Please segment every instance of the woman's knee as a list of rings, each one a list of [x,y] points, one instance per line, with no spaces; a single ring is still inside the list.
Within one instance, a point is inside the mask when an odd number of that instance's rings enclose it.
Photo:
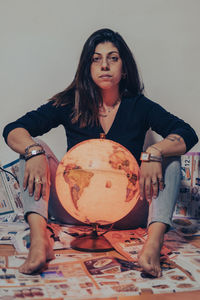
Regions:
[[[165,174],[171,178],[173,178],[175,176],[179,178],[181,177],[181,160],[179,156],[175,156],[177,157],[168,157],[164,159],[163,167]]]

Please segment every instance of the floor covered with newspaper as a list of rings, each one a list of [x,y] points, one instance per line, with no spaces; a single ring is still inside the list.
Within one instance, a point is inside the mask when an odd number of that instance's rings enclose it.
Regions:
[[[46,268],[42,273],[35,275],[24,275],[18,272],[18,267],[22,264],[26,257],[30,245],[29,238],[29,229],[25,223],[18,219],[16,222],[1,222],[0,227],[0,244],[12,244],[15,249],[15,255],[0,255],[0,299],[80,299],[96,298],[139,295],[146,291],[153,294],[200,290],[200,249],[190,242],[177,231],[173,230],[167,233],[165,237],[165,242],[161,254],[162,278],[154,278],[143,272],[137,264],[136,258],[146,238],[146,231],[140,228],[136,230],[114,231],[108,231],[105,235],[106,239],[111,243],[115,251],[100,253],[76,251],[72,250],[70,246],[71,241],[76,237],[89,234],[92,228],[85,226],[81,227],[67,226],[60,226],[56,224],[49,224],[49,229],[54,240],[55,259],[49,262]],[[181,223],[181,219],[176,223]],[[6,298],[9,294],[10,298]]]
[[[0,300],[25,299],[55,299],[59,300],[70,299],[88,299],[112,297],[112,300],[122,297],[147,294],[160,295],[158,294],[185,292],[200,291],[200,200],[200,153],[193,153],[182,157],[182,180],[180,194],[175,210],[174,229],[165,234],[165,240],[161,255],[162,278],[153,278],[141,270],[137,263],[137,255],[147,237],[145,229],[118,231],[110,230],[103,235],[115,250],[101,253],[77,251],[71,249],[71,243],[74,239],[84,235],[88,235],[91,231],[91,227],[60,226],[52,223],[48,226],[54,245],[55,259],[50,261],[42,273],[30,276],[19,273],[18,268],[25,260],[30,246],[29,229],[23,218],[23,207],[20,195],[20,190],[16,180],[18,173],[18,159],[3,168],[16,176],[15,178],[8,173],[0,172]],[[105,230],[101,229],[98,234],[103,234]],[[175,216],[182,215],[182,217]]]

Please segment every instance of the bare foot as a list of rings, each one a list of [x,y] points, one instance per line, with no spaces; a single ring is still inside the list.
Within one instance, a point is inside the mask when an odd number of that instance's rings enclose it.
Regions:
[[[141,251],[138,256],[138,262],[144,271],[151,275],[156,277],[160,277],[162,276],[160,264],[160,252],[163,244],[158,241],[152,241],[147,239],[147,240],[144,245],[142,250]]]
[[[45,266],[47,261],[52,259],[54,258],[54,254],[52,246],[50,241],[48,237],[43,238],[39,237],[38,239],[34,239],[31,243],[28,256],[25,262],[20,266],[19,270],[21,273],[28,274],[32,274],[41,271]]]

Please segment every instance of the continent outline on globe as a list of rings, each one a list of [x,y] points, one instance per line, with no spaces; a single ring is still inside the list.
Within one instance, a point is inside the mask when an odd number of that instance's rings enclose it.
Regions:
[[[88,224],[92,223],[96,223],[103,225],[112,223],[120,219],[129,213],[134,207],[139,199],[139,167],[135,158],[125,147],[111,140],[105,139],[91,139],[82,142],[76,145],[67,152],[59,164],[56,175],[56,188],[59,199],[63,207],[74,217],[80,221]]]

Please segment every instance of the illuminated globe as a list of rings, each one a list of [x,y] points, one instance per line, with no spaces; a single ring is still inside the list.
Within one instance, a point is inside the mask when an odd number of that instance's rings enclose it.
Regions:
[[[113,223],[119,220],[128,214],[135,206],[139,198],[139,167],[135,158],[125,147],[117,143],[107,139],[90,139],[76,145],[67,152],[59,164],[56,175],[56,188],[59,200],[66,211],[78,220],[87,224],[95,224],[104,225]]]

